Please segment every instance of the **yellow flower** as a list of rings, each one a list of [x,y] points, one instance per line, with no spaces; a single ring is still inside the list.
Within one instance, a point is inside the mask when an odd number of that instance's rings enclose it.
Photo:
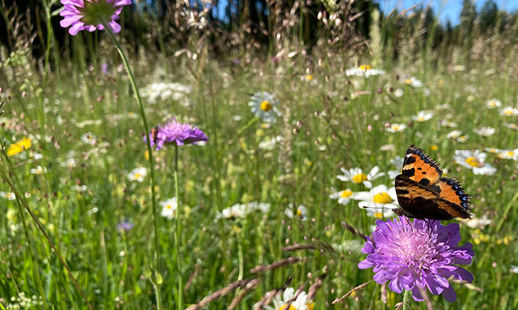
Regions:
[[[10,145],[7,151],[7,155],[10,156],[12,156],[24,151],[31,147],[31,141],[29,138],[25,137],[22,140],[16,143]]]

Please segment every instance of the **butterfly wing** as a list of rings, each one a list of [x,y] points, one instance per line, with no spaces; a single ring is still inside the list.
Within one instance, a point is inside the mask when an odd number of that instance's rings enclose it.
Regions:
[[[402,169],[402,174],[412,180],[422,185],[426,186],[430,186],[436,183],[440,180],[443,171],[441,166],[421,149],[416,147],[412,145],[407,151],[405,157]]]
[[[397,214],[422,219],[426,218],[442,220],[456,218],[470,218],[470,196],[466,194],[459,182],[452,178],[442,177],[442,167],[421,149],[412,145],[407,151],[405,157],[401,174],[396,177],[395,184],[397,197],[401,208],[394,210]]]
[[[397,215],[404,215],[408,217],[423,219],[446,220],[452,219],[457,217],[462,218],[470,218],[469,209],[457,204],[449,201],[427,187],[403,175],[397,175],[395,182],[396,192],[400,208],[393,210]],[[449,197],[448,190],[445,190],[446,197]]]

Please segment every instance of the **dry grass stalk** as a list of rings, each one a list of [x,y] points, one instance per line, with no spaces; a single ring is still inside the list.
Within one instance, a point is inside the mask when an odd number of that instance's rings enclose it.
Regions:
[[[232,301],[228,308],[229,310],[234,309],[235,309],[245,296],[258,285],[262,281],[259,279],[254,279],[248,283],[244,288]]]
[[[286,288],[290,285],[293,279],[293,277],[292,276],[288,277],[288,278],[280,289],[275,289],[266,293],[264,298],[260,301],[254,305],[254,310],[261,310],[265,307],[263,306],[269,304],[276,295],[279,294],[283,293]]]
[[[284,266],[306,261],[309,260],[305,257],[288,257],[290,258],[285,258],[266,266],[262,265],[259,265],[255,267],[250,270],[251,273],[256,273],[268,271],[276,269]]]
[[[337,254],[336,250],[329,244],[321,241],[317,241],[316,243],[294,245],[282,248],[283,251],[287,251],[308,250],[319,250],[324,252],[328,252],[332,254]]]
[[[418,288],[420,292],[422,297],[424,298],[427,309],[428,310],[433,310],[433,307],[430,299],[425,289],[420,287],[418,287]]]
[[[189,278],[185,286],[184,291],[185,293],[191,285],[194,280],[201,271],[201,265],[198,263],[195,264],[195,269]]]
[[[334,304],[339,303],[341,302],[350,295],[356,291],[361,289],[367,285],[374,281],[375,280],[371,280],[358,286],[354,288],[347,293],[345,295],[338,299],[336,299],[331,303]]]
[[[186,308],[186,310],[195,310],[200,309],[207,305],[209,303],[226,295],[232,291],[239,287],[245,287],[251,282],[258,279],[243,279],[245,280],[236,281],[223,288],[216,291],[212,294],[206,297],[195,305],[192,305]]]
[[[348,230],[352,233],[363,238],[365,240],[367,240],[367,235],[366,235],[359,230],[358,228],[354,227],[347,223],[348,222],[343,221],[342,224],[343,227]]]
[[[314,300],[315,294],[316,296],[316,291],[320,288],[323,283],[323,280],[327,277],[327,273],[325,273],[317,277],[315,283],[311,285],[308,291],[307,299],[310,300]]]

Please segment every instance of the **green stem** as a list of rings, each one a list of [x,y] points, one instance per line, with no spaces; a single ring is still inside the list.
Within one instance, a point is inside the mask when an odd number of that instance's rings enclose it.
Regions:
[[[410,290],[405,290],[403,300],[403,310],[409,310],[410,308],[410,302],[412,294],[412,291]]]
[[[176,216],[175,244],[176,250],[176,255],[178,274],[178,290],[177,305],[177,309],[183,309],[183,300],[182,265],[180,248],[181,232],[181,222],[180,215],[181,203],[179,197],[178,167],[178,146],[175,142],[175,168],[174,172],[175,188],[175,194],[177,203]]]
[[[152,207],[154,222],[154,241],[155,245],[156,273],[156,286],[157,284],[156,294],[157,310],[161,310],[162,309],[160,293],[160,286],[162,283],[162,279],[160,259],[159,227],[158,209],[157,209],[155,189],[155,178],[153,154],[149,137],[146,141],[149,157],[150,174]],[[104,24],[105,28],[113,41],[120,55],[130,80],[131,85],[136,97],[140,112],[144,127],[145,133],[149,134],[149,127],[146,118],[143,103],[131,69],[127,58],[119,42],[108,25]]]

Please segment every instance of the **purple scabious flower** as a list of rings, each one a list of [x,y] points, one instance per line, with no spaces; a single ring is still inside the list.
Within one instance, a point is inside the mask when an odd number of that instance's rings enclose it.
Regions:
[[[64,7],[60,14],[64,19],[59,23],[63,28],[70,27],[69,30],[70,35],[76,35],[79,31],[84,30],[92,32],[96,30],[103,30],[104,28],[103,24],[108,25],[112,32],[117,33],[121,30],[121,26],[116,22],[119,18],[123,6],[132,4],[132,0],[60,0]]]
[[[428,288],[432,294],[437,295],[442,294],[447,301],[452,302],[456,301],[456,293],[448,281],[450,277],[469,282],[473,282],[473,276],[465,269],[455,266],[454,264],[466,265],[471,263],[474,252],[469,242],[461,246],[457,246],[461,239],[458,223],[451,223],[446,226],[442,225],[439,220],[422,220],[416,219],[412,223],[407,217],[401,217],[386,221],[376,220],[377,227],[362,249],[363,254],[369,254],[365,260],[361,261],[358,265],[359,269],[373,268],[375,281],[380,284],[390,281],[388,287],[396,293],[400,293],[404,290],[411,290],[413,297],[417,302],[423,300],[420,289]]]
[[[186,144],[197,144],[197,142],[206,141],[208,140],[208,138],[203,131],[189,124],[185,123],[181,123],[177,122],[175,118],[168,121],[165,125],[160,125],[154,128],[148,136],[151,141],[151,146],[156,146],[156,150],[160,150],[165,143],[175,143],[179,146]]]
[[[126,221],[122,221],[117,225],[117,229],[120,231],[127,231],[131,230],[134,226],[134,224],[130,222]]]

